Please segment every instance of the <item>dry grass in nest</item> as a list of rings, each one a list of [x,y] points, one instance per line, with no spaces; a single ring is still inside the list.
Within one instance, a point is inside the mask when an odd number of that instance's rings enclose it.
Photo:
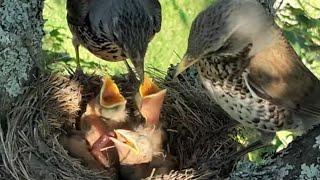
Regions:
[[[101,85],[99,76],[84,77],[79,79],[64,77],[56,75],[44,75],[30,86],[26,88],[24,94],[18,98],[14,106],[4,119],[0,131],[0,139],[2,146],[0,150],[3,163],[3,167],[0,166],[0,177],[20,179],[116,179],[115,170],[111,168],[101,173],[87,168],[81,164],[81,160],[70,157],[58,141],[58,136],[65,132],[64,127],[74,127],[82,112],[86,102],[97,94]],[[152,179],[201,179],[225,177],[232,170],[233,162],[224,163],[236,148],[236,144],[231,137],[232,132],[227,132],[233,124],[221,110],[217,108],[197,83],[182,78],[182,80],[162,80],[163,73],[153,69],[151,73],[162,87],[168,90],[161,117],[169,136],[168,150],[179,159],[179,170],[173,171],[169,174],[155,177]],[[127,97],[132,95],[132,85],[128,84],[127,75],[113,77]],[[128,105],[134,109],[133,102]],[[169,74],[173,72],[169,70]],[[166,79],[170,79],[168,75]]]

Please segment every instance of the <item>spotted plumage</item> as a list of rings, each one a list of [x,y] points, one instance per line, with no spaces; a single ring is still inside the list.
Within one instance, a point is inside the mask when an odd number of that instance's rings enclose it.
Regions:
[[[299,124],[294,124],[291,120],[290,112],[283,107],[274,104],[264,99],[253,96],[247,87],[244,79],[242,75],[244,75],[248,73],[242,65],[250,61],[245,57],[250,50],[251,44],[245,50],[235,56],[217,57],[208,55],[208,56],[197,63],[198,72],[200,72],[200,78],[204,86],[208,91],[210,95],[215,101],[218,104],[234,119],[248,126],[257,128],[264,131],[273,132],[285,129],[292,129],[299,128]],[[228,58],[228,62],[224,59],[224,58]]]
[[[190,32],[187,51],[177,69],[177,75],[185,69],[193,64],[197,66],[202,83],[213,99],[234,119],[245,125],[253,127],[266,132],[275,132],[279,130],[292,130],[301,133],[305,132],[320,122],[320,82],[306,67],[301,61],[293,49],[284,37],[281,30],[274,22],[272,18],[256,0],[218,0],[215,4],[209,7],[198,15],[192,25]]]

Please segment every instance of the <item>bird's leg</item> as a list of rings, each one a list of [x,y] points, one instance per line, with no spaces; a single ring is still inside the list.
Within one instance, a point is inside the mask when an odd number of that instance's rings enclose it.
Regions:
[[[239,158],[251,152],[259,149],[262,148],[270,146],[271,144],[268,143],[268,144],[265,143],[260,140],[258,140],[248,145],[247,147],[243,148],[240,150],[236,152],[229,157],[231,157],[230,159],[234,160]]]
[[[75,51],[76,57],[76,67],[77,65],[76,70],[78,70],[76,71],[81,70],[80,61],[79,52],[79,48],[80,44],[78,40],[74,35],[72,41]]]
[[[261,148],[267,147],[272,145],[271,142],[274,136],[275,136],[275,132],[270,132],[260,131],[261,135],[261,138],[258,140],[250,144],[246,147],[241,149],[230,156],[231,158],[229,159],[233,160],[237,159],[247,154],[248,153]]]

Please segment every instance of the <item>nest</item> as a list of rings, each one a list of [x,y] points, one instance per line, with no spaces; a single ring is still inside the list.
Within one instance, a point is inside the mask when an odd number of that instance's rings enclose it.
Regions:
[[[95,75],[85,76],[81,78],[47,74],[40,77],[27,88],[22,96],[18,97],[14,106],[2,121],[0,131],[0,139],[2,146],[0,150],[2,162],[0,169],[0,178],[14,179],[117,179],[116,171],[111,168],[101,172],[89,169],[81,164],[81,160],[69,156],[67,151],[59,144],[58,139],[60,135],[65,133],[66,128],[74,127],[82,113],[86,103],[98,93],[101,85],[100,77]],[[237,144],[233,138],[236,131],[232,130],[235,123],[227,117],[223,112],[208,96],[197,81],[195,69],[190,69],[177,79],[172,80],[173,66],[166,74],[154,69],[149,69],[151,74],[160,86],[168,90],[160,119],[169,135],[168,151],[179,159],[179,168],[171,173],[149,178],[154,179],[209,179],[226,177],[232,170],[235,161],[230,160],[230,155],[237,150]],[[127,97],[132,95],[132,85],[129,84],[127,75],[121,75],[113,78],[120,87]],[[128,105],[133,107],[133,103]]]

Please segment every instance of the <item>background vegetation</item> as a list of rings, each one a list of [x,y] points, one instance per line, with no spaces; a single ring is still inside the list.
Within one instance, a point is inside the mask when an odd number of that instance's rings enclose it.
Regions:
[[[147,52],[146,61],[146,66],[153,66],[165,71],[171,64],[176,64],[185,51],[190,27],[193,20],[199,12],[215,1],[213,0],[160,0],[162,7],[163,19],[162,30],[155,37],[152,41]],[[306,65],[320,78],[320,0],[278,0],[275,5],[279,10],[277,14],[277,22],[283,29],[287,38],[293,46]],[[71,34],[68,28],[66,20],[65,0],[46,0],[44,12],[44,17],[46,21],[45,26],[46,35],[43,41],[43,46],[47,61],[45,65],[53,71],[64,73],[66,72],[66,65],[75,69],[75,63],[74,59],[75,55],[71,40]],[[88,52],[85,48],[80,48],[81,65],[86,72],[95,72],[100,75],[106,71],[112,74],[120,73],[126,70],[123,62],[111,63],[101,60]],[[292,138],[291,134],[287,132],[280,132],[281,135],[275,141],[276,146],[272,148],[283,148]],[[248,140],[257,135],[249,131]],[[257,154],[252,154],[253,159],[258,160]]]
[[[320,21],[320,0],[277,0],[279,1],[274,5],[280,8],[277,14],[277,23],[283,28],[286,37],[290,42],[293,46],[298,54],[302,59],[305,64],[319,77],[320,73]]]

